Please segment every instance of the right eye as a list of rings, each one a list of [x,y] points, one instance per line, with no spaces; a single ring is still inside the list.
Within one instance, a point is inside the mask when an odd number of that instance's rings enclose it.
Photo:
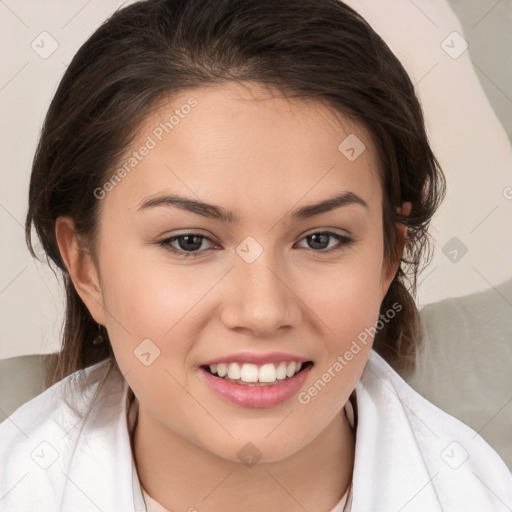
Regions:
[[[213,244],[210,238],[206,237],[205,235],[201,235],[197,233],[186,233],[188,234],[179,235],[164,239],[159,242],[161,246],[173,253],[183,257],[196,257],[202,254],[206,251],[210,251],[212,248],[200,250],[204,240]],[[178,248],[174,245],[177,241]]]

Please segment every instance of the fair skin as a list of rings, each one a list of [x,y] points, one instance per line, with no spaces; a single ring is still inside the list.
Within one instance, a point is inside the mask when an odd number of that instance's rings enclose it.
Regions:
[[[165,135],[128,175],[100,201],[100,217],[93,259],[89,250],[80,250],[71,218],[60,217],[55,227],[59,246],[76,289],[96,321],[107,328],[118,365],[139,401],[139,418],[134,447],[140,481],[150,495],[169,510],[226,511],[255,511],[302,510],[329,511],[338,502],[352,479],[355,438],[342,409],[363,371],[370,349],[370,343],[308,404],[299,403],[296,392],[281,403],[267,407],[242,406],[225,399],[205,384],[203,363],[242,352],[264,356],[282,351],[311,362],[302,391],[312,386],[365,328],[376,324],[382,302],[400,262],[387,263],[383,258],[382,195],[373,145],[365,129],[316,102],[299,99],[290,100],[257,88],[230,84],[184,92],[148,116],[129,152],[139,149],[158,125],[192,96],[199,102],[170,133]],[[165,204],[140,209],[147,200],[171,193],[229,209],[241,217],[239,223],[217,220]],[[292,211],[348,191],[362,198],[367,206],[352,203],[306,218],[292,218]],[[158,243],[188,231],[205,237],[195,258],[176,255]],[[365,143],[366,150],[352,162],[337,147],[351,133]],[[160,356],[146,367],[133,352],[147,338],[160,349]],[[250,263],[235,250],[250,235],[263,251]],[[238,453],[249,443],[255,446],[262,457],[251,468],[241,463]],[[309,235],[328,231],[355,240],[343,246],[335,237],[310,240]],[[184,254],[187,244],[176,240],[167,244]],[[405,226],[398,226],[400,235],[405,236]]]

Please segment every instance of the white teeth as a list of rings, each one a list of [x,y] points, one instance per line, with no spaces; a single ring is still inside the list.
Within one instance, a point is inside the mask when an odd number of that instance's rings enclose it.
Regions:
[[[217,365],[217,371],[215,372],[211,369],[213,365],[210,366],[210,370],[213,372],[211,373],[216,373],[220,376],[218,377],[223,377],[228,374],[227,373],[228,369],[226,364],[222,363],[220,363]]]
[[[254,364],[243,364],[241,370],[240,375],[240,379],[245,382],[253,383],[258,381],[259,375],[258,366]]]
[[[275,364],[270,363],[263,365],[259,370],[259,381],[261,382],[270,383],[275,382],[276,378],[276,369],[274,365]]]
[[[241,373],[240,366],[236,363],[230,363],[228,366],[228,371],[227,376],[231,379],[240,379],[241,375]]]
[[[210,372],[216,374],[220,377],[226,377],[233,380],[240,380],[247,383],[273,383],[277,380],[283,380],[292,377],[302,369],[302,362],[293,362],[268,363],[261,366],[249,363],[241,364],[235,362],[227,364],[223,363],[213,364],[209,366]]]
[[[287,366],[285,362],[281,362],[278,366],[276,372],[276,378],[279,380],[284,380],[286,377],[286,370]]]
[[[295,369],[296,367],[295,362],[289,362],[287,366],[287,372],[286,370],[287,377],[292,377],[295,373]]]

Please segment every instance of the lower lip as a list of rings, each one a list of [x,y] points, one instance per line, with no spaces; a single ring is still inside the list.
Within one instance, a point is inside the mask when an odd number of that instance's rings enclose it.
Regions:
[[[292,377],[279,382],[267,385],[249,385],[237,384],[212,375],[212,374],[200,367],[200,371],[207,383],[212,390],[223,398],[241,407],[264,408],[272,407],[281,404],[293,396],[298,393],[309,373],[311,366],[308,366]]]

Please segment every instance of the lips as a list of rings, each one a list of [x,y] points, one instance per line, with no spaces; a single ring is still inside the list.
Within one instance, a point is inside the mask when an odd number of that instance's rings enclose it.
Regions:
[[[291,354],[280,353],[264,354],[241,353],[212,360],[200,366],[200,373],[211,390],[230,402],[243,407],[272,407],[286,401],[299,391],[313,366],[313,362],[302,357]]]

